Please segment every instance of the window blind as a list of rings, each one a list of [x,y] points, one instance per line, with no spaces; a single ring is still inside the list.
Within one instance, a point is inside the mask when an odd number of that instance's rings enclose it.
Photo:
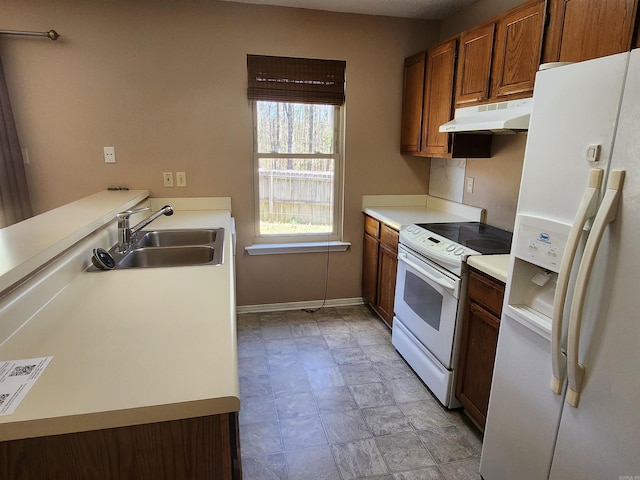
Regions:
[[[252,55],[247,55],[248,85],[248,99],[254,100],[339,105],[343,105],[345,100],[345,73],[346,61],[268,56]]]

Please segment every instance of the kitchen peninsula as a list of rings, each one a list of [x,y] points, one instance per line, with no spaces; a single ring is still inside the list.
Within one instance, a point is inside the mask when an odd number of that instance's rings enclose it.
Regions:
[[[36,236],[40,228],[66,218],[67,236],[53,238],[41,251],[46,253],[16,287],[6,288],[0,306],[0,361],[52,357],[48,366],[13,414],[0,416],[0,479],[45,478],[49,479],[184,478],[236,479],[241,477],[237,425],[239,403],[236,341],[233,237],[230,198],[166,199],[147,199],[147,191],[108,192],[104,191],[28,221],[26,227]],[[174,216],[157,219],[152,228],[225,228],[223,265],[192,266],[99,271],[90,265],[92,248],[113,246],[116,237],[115,212],[149,204],[153,212],[168,202],[175,210]],[[32,253],[3,271],[2,282],[33,257]],[[132,224],[149,215],[137,214]]]

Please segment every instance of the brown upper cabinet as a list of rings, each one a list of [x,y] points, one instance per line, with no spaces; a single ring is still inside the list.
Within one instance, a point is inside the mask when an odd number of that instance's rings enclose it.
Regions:
[[[640,46],[637,34],[634,39],[634,28],[637,23],[637,14],[638,0],[548,0],[550,17],[545,39],[545,47],[543,57],[544,62],[564,61],[577,62],[628,51],[632,48]]]
[[[490,91],[490,77],[495,31],[495,22],[487,24],[462,33],[460,41],[460,51],[457,70],[456,101],[456,106],[463,106],[470,103],[474,103],[488,99]]]
[[[404,78],[401,141],[401,152],[409,154],[419,154],[421,149],[422,118],[423,112],[424,82],[425,75],[426,53],[421,52],[405,59],[404,66]]]
[[[450,120],[453,112],[453,101],[454,81],[457,39],[452,39],[427,50],[426,58],[427,58],[424,89],[424,97],[422,131],[422,152],[428,156],[447,155],[451,153],[450,134],[439,132],[439,127]]]
[[[495,101],[531,96],[536,73],[541,58],[545,11],[545,2],[541,0],[532,0],[512,9],[490,21],[461,34],[461,45],[457,68],[458,78],[456,88],[456,106],[461,107],[483,103],[490,100]]]
[[[494,59],[492,67],[492,85],[491,96],[497,98],[505,96],[515,97],[532,96],[535,77],[540,62],[542,49],[545,11],[545,2],[529,2],[518,8],[512,10],[500,18],[497,24]]]
[[[640,17],[638,13],[638,0],[530,0],[488,21],[463,32],[458,38],[445,41],[406,59],[401,138],[401,153],[425,157],[458,158],[490,157],[491,135],[439,133],[439,126],[453,118],[454,108],[528,97],[533,94],[535,76],[540,63],[560,61],[581,61],[622,52],[640,46]]]
[[[453,115],[457,38],[446,41],[405,59],[403,108],[401,138],[401,153],[419,156],[447,158],[458,157],[490,157],[491,139],[485,135],[462,135],[457,137],[452,134],[439,132],[439,127],[451,119]]]

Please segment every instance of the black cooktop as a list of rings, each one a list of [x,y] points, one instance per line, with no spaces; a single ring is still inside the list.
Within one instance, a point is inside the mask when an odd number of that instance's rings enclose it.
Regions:
[[[512,236],[511,232],[479,222],[453,222],[451,223],[430,223],[416,224],[420,227],[437,234],[454,242],[472,249],[482,254],[506,254],[510,252]]]

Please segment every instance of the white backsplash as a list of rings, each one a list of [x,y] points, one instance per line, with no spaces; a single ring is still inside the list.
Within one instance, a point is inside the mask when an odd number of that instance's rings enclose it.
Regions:
[[[463,200],[465,175],[466,169],[466,159],[451,159],[431,158],[431,162],[429,188],[429,195],[438,197],[461,203]]]

